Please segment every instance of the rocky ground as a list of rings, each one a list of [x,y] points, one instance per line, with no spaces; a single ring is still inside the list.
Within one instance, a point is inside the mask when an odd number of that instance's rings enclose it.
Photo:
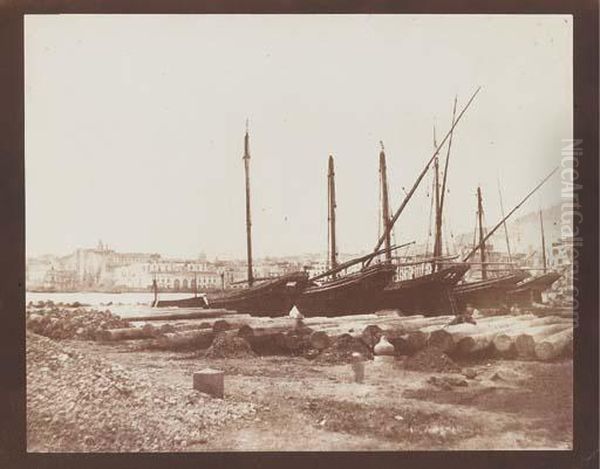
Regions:
[[[144,369],[128,366],[124,367],[117,362],[104,360],[101,354],[88,352],[32,333],[27,333],[27,422],[28,450],[33,451],[169,451],[186,450],[188,446],[206,441],[212,436],[216,427],[241,418],[247,418],[256,414],[257,406],[251,402],[237,399],[218,400],[179,384],[157,380]]]
[[[431,350],[389,363],[366,362],[364,383],[354,383],[351,365],[330,356],[325,360],[310,360],[304,357],[263,357],[246,354],[237,358],[223,358],[223,353],[179,353],[136,350],[126,343],[108,344],[72,339],[58,342],[28,332],[27,339],[27,373],[28,451],[190,451],[381,450],[570,448],[572,437],[572,360],[549,363],[477,359],[467,362],[454,362],[441,353]],[[208,366],[225,371],[225,399],[212,398],[192,389],[192,373]]]
[[[27,329],[40,335],[54,339],[68,339],[72,338],[83,339],[94,339],[99,332],[109,329],[129,327],[129,322],[112,313],[108,310],[100,311],[79,306],[66,308],[42,303],[39,308],[29,308],[26,313],[26,325]]]

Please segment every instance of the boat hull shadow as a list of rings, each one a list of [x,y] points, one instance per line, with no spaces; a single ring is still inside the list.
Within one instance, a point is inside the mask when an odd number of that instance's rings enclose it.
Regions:
[[[451,296],[453,287],[460,281],[469,269],[468,265],[461,264],[443,268],[437,272],[424,275],[411,279],[396,281],[387,286],[381,293],[379,305],[379,309],[398,309],[405,313],[418,313],[428,316],[432,316],[452,313],[452,301]]]
[[[462,310],[469,304],[478,308],[490,308],[507,307],[509,303],[508,298],[508,292],[528,276],[523,272],[515,272],[500,277],[464,283],[454,287],[453,292],[458,308]]]
[[[207,294],[205,298],[199,297],[180,300],[158,301],[157,307],[169,306],[188,307],[197,307],[220,308],[256,316],[280,316],[288,314],[300,293],[307,286],[308,278],[306,272],[296,272],[259,283],[251,287],[232,290],[217,294]]]
[[[548,272],[548,273],[535,276],[526,279],[518,283],[515,288],[508,292],[508,298],[510,303],[520,306],[529,306],[533,303],[542,303],[542,292],[550,288],[562,275],[557,272]]]
[[[376,264],[366,269],[319,285],[315,284],[305,289],[298,297],[296,304],[299,311],[305,316],[339,316],[372,313],[378,309],[378,298],[384,288],[393,278],[395,271],[395,267],[389,264]]]

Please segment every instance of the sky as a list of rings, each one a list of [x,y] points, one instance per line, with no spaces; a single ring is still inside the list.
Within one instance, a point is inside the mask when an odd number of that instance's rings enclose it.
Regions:
[[[99,239],[118,251],[155,252],[179,257],[244,258],[245,252],[243,145],[246,118],[250,129],[253,242],[255,258],[327,251],[327,158],[331,153],[336,160],[337,240],[341,253],[372,250],[379,233],[379,140],[385,143],[391,206],[396,209],[433,152],[433,126],[440,141],[449,129],[455,95],[460,110],[478,86],[481,90],[455,130],[449,166],[445,213],[445,230],[456,233],[473,231],[476,207],[475,190],[481,184],[487,223],[491,225],[500,218],[499,190],[506,212],[560,162],[564,139],[572,138],[572,17],[555,15],[33,15],[25,18],[25,143],[27,255],[66,254],[79,247],[94,247]],[[432,176],[428,174],[394,227],[395,240],[424,242],[428,232]],[[521,214],[560,203],[560,175],[555,175],[523,208]]]

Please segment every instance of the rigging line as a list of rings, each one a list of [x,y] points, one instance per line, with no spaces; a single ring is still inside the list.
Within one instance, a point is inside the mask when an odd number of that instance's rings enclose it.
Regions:
[[[441,196],[440,203],[440,212],[443,213],[443,209],[444,205],[446,188],[447,182],[447,175],[449,163],[450,152],[452,144],[453,135],[454,133],[452,129],[449,137],[446,157],[444,170],[443,173],[443,179]],[[453,109],[452,120],[452,125],[454,125],[456,118],[457,96],[455,96]]]
[[[476,211],[475,214],[475,223],[473,235],[473,239],[472,244],[473,248],[477,245],[476,238],[478,226],[478,211]]]
[[[481,89],[481,87],[478,87],[469,100],[458,115],[454,123],[429,159],[428,159],[426,164],[413,184],[409,192],[400,205],[394,214],[386,231],[391,230],[418,187],[423,178],[441,149],[443,147],[449,136],[451,131],[455,128]],[[385,240],[385,235],[379,238],[373,252],[377,252]],[[370,264],[370,260],[365,263],[365,268]]]
[[[395,229],[392,229],[392,235],[393,243],[396,244],[396,239],[397,239],[395,235]]]
[[[489,233],[487,237],[475,248],[467,254],[463,260],[465,262],[481,247],[488,237],[492,235],[502,224],[505,221],[527,201],[537,190],[549,180],[551,176],[559,170],[559,166],[556,166],[551,172],[530,191],[517,205],[513,207],[505,217],[497,223]]]
[[[504,226],[505,237],[508,257],[510,263],[512,263],[512,258],[509,236],[507,224],[505,219],[503,224]],[[503,203],[502,193],[501,189],[500,178],[498,177],[497,181],[498,185],[499,201],[500,201],[501,215],[504,219],[505,213]],[[511,265],[511,269],[513,269],[512,264]]]
[[[431,199],[429,215],[429,223],[426,240],[427,240],[425,250],[425,255],[427,255],[429,249],[430,239],[432,235],[431,229],[432,225],[432,221],[433,207],[434,198],[433,196],[429,198]],[[432,195],[435,184],[435,174],[432,180]]]

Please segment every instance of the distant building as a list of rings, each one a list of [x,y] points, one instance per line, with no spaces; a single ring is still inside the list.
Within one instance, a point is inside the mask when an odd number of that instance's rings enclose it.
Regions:
[[[551,255],[549,261],[551,268],[563,274],[563,276],[557,281],[555,285],[557,289],[570,290],[573,288],[573,273],[574,243],[573,238],[563,238],[552,243]]]
[[[74,272],[69,270],[62,270],[51,268],[46,273],[42,286],[44,290],[69,291],[76,289],[77,283]]]

